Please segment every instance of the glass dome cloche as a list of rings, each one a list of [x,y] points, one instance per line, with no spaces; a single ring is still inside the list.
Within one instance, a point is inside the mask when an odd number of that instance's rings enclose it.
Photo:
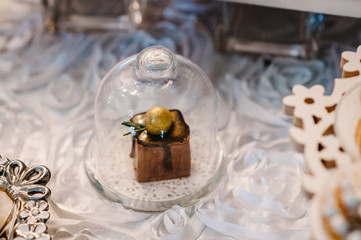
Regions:
[[[138,54],[130,57],[120,62],[109,71],[100,84],[95,101],[95,132],[89,144],[85,158],[85,168],[91,181],[98,191],[111,200],[122,203],[125,207],[143,211],[160,211],[165,210],[175,205],[188,206],[196,202],[214,189],[220,181],[225,169],[225,160],[217,142],[217,98],[216,93],[210,81],[206,75],[198,66],[182,56],[175,55],[169,49],[159,46],[153,46],[145,49]]]

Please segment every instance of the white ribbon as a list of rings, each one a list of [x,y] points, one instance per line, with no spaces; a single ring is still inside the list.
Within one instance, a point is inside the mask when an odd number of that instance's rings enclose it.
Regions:
[[[194,216],[188,217],[187,213],[185,209],[177,205],[159,215],[156,220],[151,223],[150,227],[150,231],[153,239],[167,240],[170,239],[196,239],[200,234],[204,228],[204,225],[200,222],[198,218]],[[188,208],[188,214],[190,212]]]

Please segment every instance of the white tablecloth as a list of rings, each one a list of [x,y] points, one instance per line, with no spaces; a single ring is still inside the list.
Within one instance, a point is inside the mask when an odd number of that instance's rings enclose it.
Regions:
[[[301,178],[305,171],[303,155],[295,152],[289,142],[288,129],[293,121],[282,113],[282,97],[291,93],[292,85],[301,84],[308,86],[319,83],[325,85],[327,93],[332,90],[333,78],[341,75],[338,64],[341,51],[347,48],[329,43],[321,60],[299,60],[264,56],[256,57],[231,55],[223,56],[215,52],[210,38],[203,28],[192,18],[184,19],[184,23],[176,25],[170,22],[163,22],[156,26],[158,39],[143,31],[97,35],[68,34],[52,35],[42,31],[41,9],[39,5],[10,0],[1,0],[0,5],[0,154],[12,159],[22,159],[28,166],[44,164],[52,171],[52,178],[48,185],[53,192],[50,201],[51,217],[47,224],[54,239],[210,239],[310,239],[309,212],[309,201],[301,186]],[[84,170],[82,155],[91,135],[94,131],[93,108],[95,94],[102,77],[118,61],[153,44],[163,45],[193,60],[206,71],[220,94],[219,136],[225,144],[225,153],[230,161],[224,181],[218,189],[205,199],[188,209],[176,206],[162,213],[143,213],[125,209],[118,203],[109,202],[97,193],[90,183]]]

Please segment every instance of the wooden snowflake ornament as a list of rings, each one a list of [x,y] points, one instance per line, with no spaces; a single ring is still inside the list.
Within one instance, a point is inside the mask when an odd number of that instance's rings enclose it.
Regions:
[[[361,190],[361,184],[354,184],[355,179],[361,179],[360,151],[355,140],[355,133],[361,114],[361,45],[356,52],[343,52],[341,59],[341,66],[343,70],[342,78],[335,79],[333,92],[330,96],[324,95],[324,86],[316,85],[309,88],[299,85],[294,86],[292,95],[283,98],[284,111],[286,114],[294,117],[294,124],[289,131],[290,139],[296,150],[304,153],[305,161],[308,172],[303,179],[303,187],[314,196],[312,202],[311,222],[313,237],[317,239],[345,239],[356,236],[361,238]],[[358,202],[360,206],[357,213]],[[345,205],[344,209],[338,208]],[[359,169],[360,173],[354,170]],[[328,209],[323,208],[327,205]],[[354,223],[358,222],[359,226]]]
[[[307,88],[301,85],[296,85],[293,89],[293,94],[283,99],[284,111],[287,114],[294,117],[294,126],[290,128],[290,135],[291,141],[297,150],[304,153],[307,167],[311,174],[315,176],[319,175],[328,174],[329,169],[347,164],[351,161],[350,156],[345,151],[334,131],[335,114],[337,106],[343,95],[356,84],[361,82],[361,78],[360,74],[354,75],[357,71],[361,72],[361,45],[356,52],[344,52],[342,55],[341,67],[346,68],[343,72],[343,75],[351,77],[335,79],[334,89],[331,95],[328,96],[324,95],[324,87],[320,85],[316,85],[310,88]]]
[[[361,71],[360,57],[361,55],[361,46],[359,46],[356,52],[347,51],[342,53],[341,62],[341,66],[343,70],[342,78],[346,78],[360,75]]]

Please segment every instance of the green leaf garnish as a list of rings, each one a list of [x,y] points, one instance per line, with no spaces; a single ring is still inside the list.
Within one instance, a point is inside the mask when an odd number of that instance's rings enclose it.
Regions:
[[[133,127],[135,132],[139,132],[145,130],[145,128],[146,130],[145,125],[139,123],[129,122],[122,122],[121,124],[128,127]],[[126,136],[131,134],[131,132],[126,132],[128,133],[123,134],[123,136]]]
[[[129,122],[122,122],[121,124],[125,126],[139,128],[143,128],[146,126],[144,125],[139,123]]]

